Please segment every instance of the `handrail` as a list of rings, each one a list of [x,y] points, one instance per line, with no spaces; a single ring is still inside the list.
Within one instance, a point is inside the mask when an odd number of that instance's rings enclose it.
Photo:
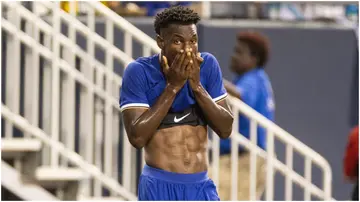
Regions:
[[[23,7],[19,6],[16,8],[20,11],[19,13],[21,16],[26,18],[26,19],[31,21],[41,28],[45,33],[46,34],[52,34],[52,27],[41,19],[41,18],[37,16],[33,13]],[[63,33],[59,33],[55,36],[59,37],[59,41],[64,41],[63,45],[67,46],[71,50],[72,50],[77,54],[83,58],[87,58],[92,57],[80,48],[75,44],[69,42],[71,41],[62,34]],[[122,79],[119,75],[115,74],[112,72],[102,64],[96,60],[94,58],[94,63],[95,63],[94,67],[101,72],[105,72],[107,76],[108,75],[112,74],[113,75],[113,79],[119,84],[121,84]],[[116,57],[122,60],[126,63],[133,61],[133,58],[129,59],[123,60],[122,56],[124,55],[120,54],[117,54],[120,52],[115,52]],[[17,3],[16,2],[4,1],[3,3],[10,7],[14,7]]]
[[[274,164],[274,167],[284,174],[288,174],[291,173],[290,177],[299,185],[304,188],[305,188],[307,183],[305,178],[294,171],[288,168],[285,164],[278,160],[278,159],[274,158],[273,160]],[[266,152],[258,146],[257,145],[252,143],[251,140],[250,140],[239,134],[235,135],[233,133],[231,139],[234,140],[239,143],[243,146],[255,152],[261,157],[265,159],[268,158],[267,152]],[[329,198],[324,194],[322,190],[317,187],[317,186],[313,184],[309,186],[313,189],[313,194],[314,194],[319,197],[324,198],[327,200],[331,200],[335,201],[335,199],[331,197]]]
[[[334,200],[331,195],[331,191],[332,173],[331,168],[328,162],[322,156],[294,137],[274,123],[272,122],[243,102],[235,97],[229,96],[229,100],[233,108],[232,108],[235,113],[240,112],[246,116],[254,120],[261,126],[272,132],[273,135],[279,138],[286,143],[291,145],[295,149],[302,154],[307,157],[314,160],[316,160],[312,161],[320,166],[324,169],[324,194],[323,198],[327,200]],[[256,152],[260,155],[264,157],[263,151],[259,151],[259,147],[251,141],[248,140],[242,136],[237,132],[236,135],[231,139],[244,143],[241,145],[250,148]],[[286,170],[288,170],[288,168],[276,159],[272,159],[274,166],[281,170],[285,174],[287,174]],[[311,185],[312,193],[316,192],[317,196],[323,196],[318,191],[317,187]],[[296,180],[300,185],[301,180],[297,174],[291,177],[297,176],[292,179]],[[305,188],[310,188],[308,187],[302,186]],[[312,182],[309,183],[312,184]]]
[[[62,143],[52,140],[45,132],[29,123],[26,119],[12,112],[2,103],[1,106],[1,113],[3,117],[7,119],[13,123],[18,127],[23,130],[27,130],[30,134],[34,136],[61,154],[65,158],[70,161],[81,169],[95,178],[100,181],[114,192],[127,199],[132,201],[137,200],[137,197],[132,194],[127,190],[122,187],[117,181],[110,177],[104,174],[94,165],[87,162],[81,156],[75,152],[71,150],[66,148]]]
[[[119,110],[118,101],[113,97],[108,96],[105,91],[91,82],[82,74],[77,70],[69,66],[69,64],[65,61],[61,59],[60,58],[59,63],[60,68],[66,70],[73,77],[79,82],[83,85],[88,87],[90,89],[94,89],[93,91],[101,97],[105,99],[110,99],[113,106]],[[30,46],[38,46],[39,53],[45,58],[49,60],[52,58],[52,54],[50,50],[47,48],[36,42],[35,40],[24,33],[20,32],[17,32],[19,38],[26,44]],[[16,32],[16,28],[10,23],[8,22],[4,19],[2,19],[1,22],[1,26],[4,28],[9,32]]]
[[[95,32],[94,32],[87,26],[78,20],[61,9],[59,11],[60,16],[69,23],[76,27],[78,31],[82,32],[83,34],[90,35],[94,41],[99,42],[96,44],[102,47],[107,51],[108,51],[121,61],[126,65],[134,60],[125,53],[121,50],[116,47],[112,44],[111,44],[105,39],[101,36]],[[51,3],[46,1],[41,1],[41,4],[50,9],[56,8],[56,4]]]
[[[61,143],[52,139],[40,129],[32,125],[24,118],[12,112],[3,103],[1,107],[1,112],[5,117],[7,119],[14,123],[14,124],[28,133],[31,133],[53,149],[53,151],[60,153],[64,158],[72,162],[85,172],[90,174],[93,178],[102,184],[114,193],[123,197],[129,200],[137,200],[136,196],[122,186],[114,179],[104,174],[95,166],[85,161],[75,152],[67,148]],[[29,47],[37,49],[38,53],[48,60],[54,59],[54,55],[50,48],[44,46],[8,21],[7,19],[1,18],[1,26],[5,31],[18,38],[23,43]],[[72,67],[64,60],[57,57],[58,67],[68,73],[72,77],[91,91],[109,101],[119,111],[118,102],[115,98],[111,96],[101,88],[93,83],[76,69]],[[8,3],[9,7],[14,8],[23,16],[27,17],[27,16],[36,22],[37,18],[34,18],[34,14],[28,11],[18,4]],[[41,23],[33,23],[42,31],[48,27],[42,20],[37,20]],[[48,35],[57,36],[62,34],[52,33],[50,29]],[[61,36],[64,38],[59,37],[58,40],[62,40],[66,37]],[[121,77],[117,75],[120,80],[119,86],[121,83]],[[63,43],[69,42],[65,40],[61,42]],[[75,49],[69,49],[72,51]],[[112,71],[111,74],[115,74]],[[106,69],[102,66],[102,68]]]
[[[148,46],[155,52],[159,53],[160,49],[154,39],[150,37],[142,31],[126,20],[101,3],[94,1],[88,1],[87,3],[99,11],[105,16],[115,23],[114,24],[118,25],[118,27],[127,32],[132,34],[138,41]]]
[[[331,171],[331,169],[329,163],[319,154],[297,139],[280,127],[266,118],[262,115],[250,107],[240,100],[236,98],[229,96],[232,105],[238,110],[246,115],[251,117],[257,121],[260,125],[271,130],[272,131],[282,140],[293,145],[293,147],[297,148],[299,152],[303,153],[304,154],[309,154],[311,158],[317,161],[319,161],[319,164],[323,166],[327,169]]]

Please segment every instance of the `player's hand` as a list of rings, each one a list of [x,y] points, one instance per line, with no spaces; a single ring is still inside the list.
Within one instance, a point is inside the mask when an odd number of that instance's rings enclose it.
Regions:
[[[189,76],[189,83],[192,89],[193,89],[199,86],[200,84],[200,67],[203,61],[203,57],[202,59],[201,56],[199,52],[195,54],[196,53],[191,52],[192,55],[191,55],[193,62],[194,60]]]
[[[162,56],[162,64],[163,72],[166,78],[167,82],[167,84],[173,87],[178,91],[181,89],[186,82],[189,76],[191,68],[190,68],[193,62],[192,60],[191,62],[191,58],[187,52],[183,50],[181,50],[176,56],[170,67],[169,65],[166,56]]]

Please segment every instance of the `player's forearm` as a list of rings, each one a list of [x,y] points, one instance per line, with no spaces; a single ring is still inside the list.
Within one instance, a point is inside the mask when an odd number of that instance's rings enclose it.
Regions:
[[[230,111],[229,111],[223,107],[213,101],[207,92],[202,86],[201,84],[194,88],[193,87],[193,91],[197,102],[202,110],[203,113],[211,128],[218,134],[220,138],[227,138],[230,136],[232,129],[233,117]]]
[[[168,112],[174,100],[178,90],[177,90],[170,86],[167,86],[154,105],[148,110],[141,115],[132,125],[130,138],[133,146],[139,149],[145,146],[155,133],[157,129]]]

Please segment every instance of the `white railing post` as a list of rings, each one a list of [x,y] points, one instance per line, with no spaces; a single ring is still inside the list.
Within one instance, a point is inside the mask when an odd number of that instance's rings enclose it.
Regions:
[[[290,175],[286,175],[285,188],[285,200],[287,201],[291,201],[292,199],[292,180]],[[288,144],[286,147],[286,166],[287,166],[289,170],[293,170],[293,148],[292,146]]]
[[[231,200],[235,201],[237,200],[238,186],[238,156],[239,156],[238,152],[239,146],[238,142],[234,139],[235,137],[239,132],[238,133],[239,129],[238,124],[234,124],[233,126],[233,130],[231,136],[231,184],[232,182],[231,191]],[[235,112],[234,115],[234,123],[239,123],[239,113]]]
[[[332,173],[330,172],[324,172],[323,177],[324,180],[323,185],[323,189],[325,194],[324,195],[324,199],[327,200],[335,200],[332,197]],[[330,168],[329,170],[331,171]]]
[[[79,149],[80,153],[89,163],[93,163],[94,135],[94,99],[94,95],[92,89],[88,89],[81,85],[80,90],[80,122],[79,120],[80,126]],[[93,82],[94,70],[93,65],[93,60],[95,48],[93,39],[89,36],[87,39],[87,48],[86,52],[89,54],[88,60],[82,57],[80,63],[81,67],[80,69],[86,78]],[[92,32],[96,31],[95,30],[95,13],[93,9],[88,5],[87,25]],[[91,196],[90,192],[91,186],[91,181],[86,179],[81,182],[79,190],[81,194],[87,197]]]
[[[47,133],[45,134],[51,135],[51,96],[52,88],[51,84],[52,78],[51,62],[47,60],[43,60],[43,78],[42,87],[43,85],[42,102],[43,107],[42,116],[42,120],[43,130]],[[45,165],[50,165],[50,148],[46,146],[44,146],[44,148],[42,152],[42,164]],[[48,35],[44,33],[43,37],[44,39],[44,43],[45,47],[51,49],[51,35]]]
[[[212,175],[212,179],[216,185],[219,183],[219,173],[220,155],[220,139],[217,135],[213,130],[211,130],[212,140]]]
[[[118,181],[119,178],[119,165],[120,167],[119,160],[119,152],[118,150],[120,142],[119,143],[120,129],[120,120],[119,113],[114,112],[113,125],[113,131],[114,139],[112,143],[112,150],[113,154],[112,163],[112,170],[111,177]],[[113,192],[111,192],[111,196],[113,196],[116,194]]]
[[[133,52],[132,47],[132,42],[133,44],[132,37],[132,36],[130,32],[125,32],[124,35],[124,52],[131,57],[132,57]]]
[[[51,88],[52,86],[51,93],[51,136],[54,141],[59,141],[59,110],[60,106],[59,106],[60,74],[60,70],[58,62],[60,47],[59,41],[58,40],[57,35],[60,31],[60,19],[58,15],[58,7],[54,7],[52,10],[53,14],[52,24],[53,26],[52,41],[52,51],[53,55],[52,62],[52,69]],[[59,163],[59,153],[55,150],[51,149],[50,157],[51,167],[57,167]],[[54,3],[58,4],[59,2]]]
[[[105,115],[105,130],[104,153],[104,172],[109,176],[113,175],[112,174],[112,159],[113,151],[112,153],[113,137],[113,130],[112,132],[113,126],[112,127],[113,119],[113,109],[112,105],[111,100],[107,99],[105,101],[105,107],[104,111]],[[112,22],[108,20],[106,22],[106,38],[109,42],[110,44],[114,44],[114,31],[113,22]],[[112,89],[113,85],[112,84],[113,79],[112,75],[106,75],[105,78],[106,78],[105,82],[106,92],[109,96],[112,96]],[[106,68],[108,68],[112,73],[113,71],[113,57],[111,52],[107,51],[105,51],[106,55]]]
[[[123,165],[122,174],[122,184],[126,189],[130,190],[131,186],[131,162],[132,162],[130,157],[132,156],[131,153],[132,153],[131,148],[131,146],[128,139],[126,131],[124,127],[122,127],[121,130],[122,131],[121,134],[123,137],[123,150],[122,152],[123,158],[122,167]]]
[[[36,99],[33,98],[39,95],[37,94],[39,86],[35,85],[34,80],[36,79],[36,75],[34,75],[39,73],[39,67],[38,58],[37,61],[37,66],[32,66],[34,65],[34,61],[36,58],[34,49],[36,49],[36,47],[32,47],[24,46],[25,58],[24,69],[25,73],[24,74],[25,79],[24,92],[24,117],[30,121],[31,123],[35,125],[36,120],[33,120],[33,113],[38,110],[38,103],[32,102]],[[25,26],[25,32],[30,36],[31,36],[35,38],[34,33],[35,35],[37,34],[32,31],[35,27],[32,22],[27,21]],[[24,133],[24,137],[28,138],[30,134]]]
[[[310,157],[305,157],[305,164],[304,168],[305,172],[305,178],[308,182],[310,186],[312,184],[311,169],[311,161]],[[304,200],[306,201],[310,201],[311,199],[311,194],[310,190],[311,191],[309,186],[306,186],[304,192]]]
[[[5,102],[14,113],[19,113],[20,95],[20,52],[20,42],[16,34],[12,35],[8,34],[7,36],[6,53],[7,60],[6,69],[6,98]],[[8,13],[8,20],[16,27],[14,28],[20,29],[20,18],[18,15],[18,11],[14,8],[9,8]],[[6,122],[5,127],[5,138],[13,138],[13,126],[10,122]]]
[[[267,158],[266,184],[266,199],[267,201],[271,201],[275,199],[273,197],[274,183],[273,181],[274,175],[274,136],[273,132],[268,130],[267,133]]]
[[[103,166],[102,156],[103,140],[103,131],[104,127],[103,126],[103,118],[104,118],[103,114],[104,108],[103,104],[100,99],[101,98],[97,98],[95,101],[95,144],[94,153],[95,161],[95,165],[101,170],[103,170]],[[96,180],[94,183],[94,196],[99,198],[102,194],[102,189],[100,181]],[[101,85],[102,75],[97,74],[97,79],[99,83],[100,80],[100,84],[97,85]]]
[[[75,79],[70,76],[69,74],[65,74],[64,79],[60,81],[62,85],[61,98],[61,104],[62,108],[61,112],[62,117],[61,132],[60,134],[63,140],[65,140],[64,143],[69,149],[75,150],[75,100],[76,96],[75,85]],[[71,50],[70,52],[67,47],[62,46],[63,54],[65,59],[69,64],[72,68],[76,68],[76,56]],[[69,38],[72,43],[76,44],[76,31],[73,25],[69,23]],[[70,13],[75,16],[76,14],[76,5],[74,1],[70,1]],[[68,163],[65,159],[61,159],[61,163],[64,167]]]
[[[258,172],[257,169],[257,156],[256,152],[251,150],[250,153],[250,170],[249,193],[250,199],[251,201],[260,200],[256,198],[257,196],[256,192],[257,180],[257,176],[256,176]],[[257,145],[257,124],[255,120],[253,119],[251,119],[250,124],[250,138],[251,142],[255,145]]]

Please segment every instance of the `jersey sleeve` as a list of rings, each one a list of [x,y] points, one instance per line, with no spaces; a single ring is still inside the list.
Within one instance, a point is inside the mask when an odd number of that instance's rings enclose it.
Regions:
[[[227,93],[223,84],[223,81],[221,69],[219,64],[217,60],[212,54],[208,53],[204,53],[200,56],[202,56],[204,60],[204,67],[206,67],[207,73],[207,82],[206,89],[209,94],[213,100],[213,101],[218,102],[226,98],[227,97]]]
[[[138,108],[136,107],[143,108],[149,108],[149,105],[147,97],[145,93],[146,85],[146,76],[141,64],[136,62],[131,62],[127,67],[124,72],[121,89],[120,92],[120,107],[121,111],[131,108]]]
[[[258,83],[254,77],[250,76],[249,76],[245,78],[242,81],[236,85],[238,91],[239,91],[241,99],[242,100],[247,104],[250,106],[254,106],[256,102],[257,96]]]

